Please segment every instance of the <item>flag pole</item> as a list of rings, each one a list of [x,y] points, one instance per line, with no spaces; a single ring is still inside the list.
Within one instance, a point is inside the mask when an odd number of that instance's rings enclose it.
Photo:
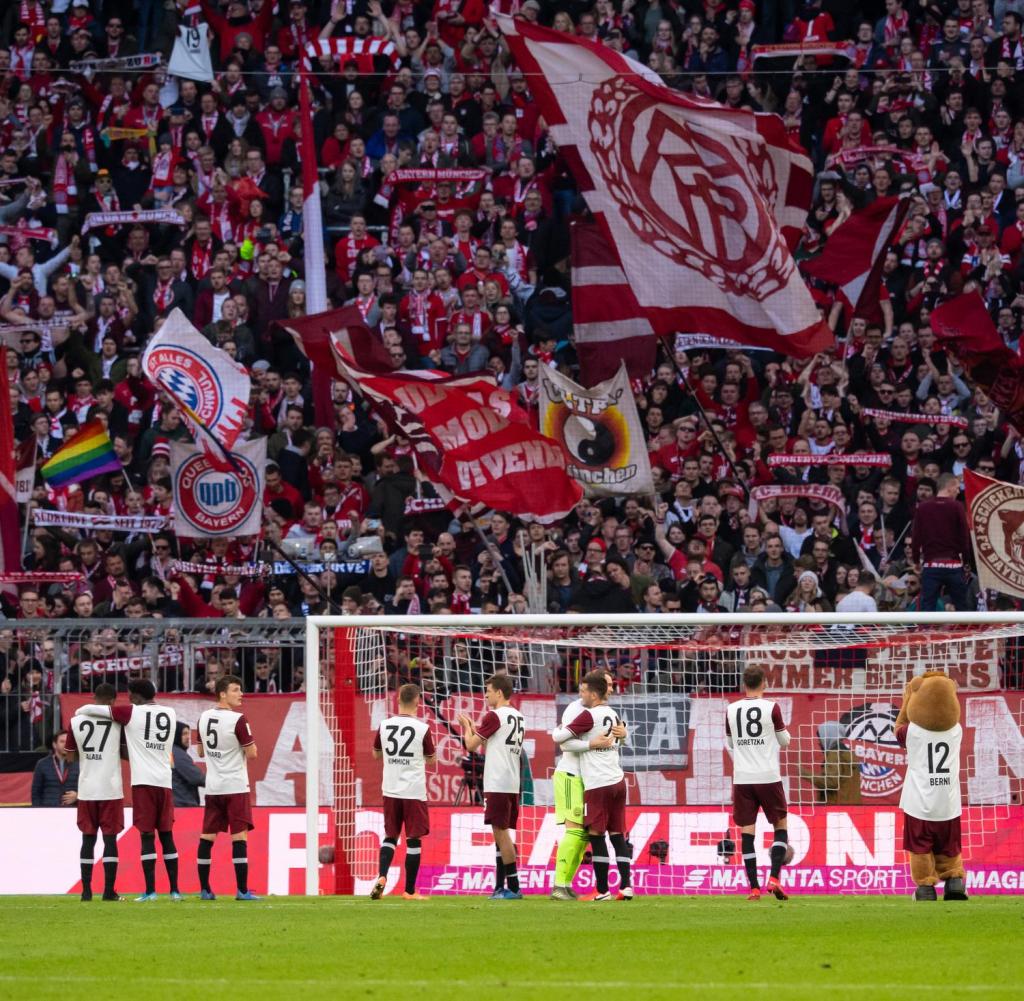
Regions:
[[[727,453],[720,437],[711,424],[711,420],[696,394],[690,386],[682,369],[676,361],[674,352],[670,348],[664,336],[659,336],[659,341],[666,352],[679,378],[681,384],[686,392],[694,402],[709,431],[717,444],[719,450],[726,460],[738,485],[744,492],[745,497],[749,501],[749,490],[746,484],[742,479],[733,459]]]
[[[313,128],[313,114],[310,77],[300,61],[299,76],[299,99],[301,130],[300,146],[303,194],[303,259],[306,288],[306,306],[307,316],[328,311],[323,228],[317,154]],[[315,418],[318,426],[331,426],[333,422],[333,408],[331,371],[322,367],[318,372],[316,363],[310,361],[310,374]]]

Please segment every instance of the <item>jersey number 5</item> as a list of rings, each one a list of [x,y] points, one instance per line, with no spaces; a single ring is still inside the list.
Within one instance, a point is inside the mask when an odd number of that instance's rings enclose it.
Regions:
[[[762,709],[758,706],[753,706],[746,709],[746,737],[759,737],[763,734]],[[736,718],[737,728],[737,737],[741,739],[744,735],[744,709],[741,707],[737,712]]]
[[[215,719],[209,718],[205,734],[206,740],[206,745],[211,749],[217,749],[219,737]]]

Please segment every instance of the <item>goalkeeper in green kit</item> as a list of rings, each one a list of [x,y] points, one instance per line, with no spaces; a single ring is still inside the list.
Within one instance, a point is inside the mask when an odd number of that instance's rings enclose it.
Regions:
[[[593,738],[590,742],[572,737],[559,745],[561,753],[553,778],[556,823],[565,826],[559,841],[552,898],[556,900],[574,900],[577,896],[571,887],[576,873],[589,846],[589,837],[584,824],[584,788],[580,773],[579,755],[593,749],[607,748],[626,737],[626,728],[624,724],[614,728],[611,734]],[[564,728],[586,709],[581,700],[576,698],[563,712],[560,725]],[[604,672],[610,689],[613,683],[611,672]]]

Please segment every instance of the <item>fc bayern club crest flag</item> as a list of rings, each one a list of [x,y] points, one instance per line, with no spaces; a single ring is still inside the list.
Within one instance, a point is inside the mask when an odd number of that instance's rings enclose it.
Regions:
[[[964,481],[968,512],[968,518],[981,587],[1024,598],[1024,486],[999,481],[965,468]]]
[[[799,238],[811,196],[813,176],[810,160],[792,145],[780,118],[695,99],[667,88],[653,72],[603,45],[495,14],[516,63],[525,74],[560,153],[566,159],[592,212],[615,248],[633,293],[658,336],[690,332],[709,333],[796,356],[809,356],[835,343],[798,271],[791,252]]]
[[[216,452],[216,446],[208,440],[208,433],[227,450],[231,449],[241,433],[248,410],[251,383],[247,370],[222,350],[214,346],[193,326],[180,309],[174,309],[150,342],[143,356],[143,369],[151,381],[171,397],[182,414],[197,443],[205,450]]]
[[[233,463],[221,454],[214,454],[185,442],[171,442],[170,464],[174,503],[174,529],[177,534],[191,538],[229,538],[258,535],[261,529],[265,475],[267,438],[260,438],[253,441],[239,442],[231,452]]]

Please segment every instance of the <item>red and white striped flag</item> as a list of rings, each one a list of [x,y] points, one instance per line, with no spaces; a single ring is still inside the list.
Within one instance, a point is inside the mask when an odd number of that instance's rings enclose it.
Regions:
[[[582,384],[590,387],[614,377],[621,361],[625,362],[630,378],[646,379],[654,367],[657,341],[653,328],[641,309],[624,273],[615,248],[594,221],[576,220],[571,225],[572,308],[576,347]]]
[[[879,292],[886,249],[895,242],[903,225],[910,203],[910,198],[879,198],[868,206],[855,212],[829,235],[821,254],[802,263],[801,268],[807,275],[836,286],[851,307],[855,316],[862,316],[870,320],[881,320],[878,308]]]
[[[656,334],[709,333],[796,356],[808,356],[834,345],[834,337],[818,311],[792,257],[809,206],[813,178],[811,161],[792,144],[779,117],[726,107],[672,91],[649,69],[602,45],[497,14],[497,20],[519,68],[530,77],[531,88],[560,154],[566,159],[592,212],[616,249],[628,283]]]

